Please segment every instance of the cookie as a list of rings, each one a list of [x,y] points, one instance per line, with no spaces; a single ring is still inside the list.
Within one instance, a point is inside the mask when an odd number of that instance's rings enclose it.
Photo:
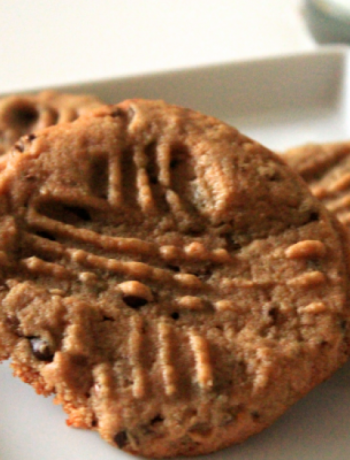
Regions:
[[[350,227],[350,142],[337,142],[339,143],[317,144],[309,144],[289,149],[282,157],[290,166],[302,176],[309,186],[313,194],[348,228]]]
[[[331,375],[347,359],[349,347],[348,245],[341,226],[310,193],[306,185],[279,157],[227,125],[211,117],[159,101],[131,100],[86,114],[74,122],[50,127],[22,140],[22,152],[14,149],[0,175],[0,252],[2,276],[0,286],[0,359],[11,358],[14,374],[46,396],[52,393],[69,415],[67,425],[96,430],[105,440],[129,453],[151,457],[205,454],[239,442],[268,426],[313,387]]]
[[[0,155],[3,155],[21,136],[32,133],[36,130],[63,122],[70,122],[86,111],[102,105],[102,102],[98,98],[88,95],[76,95],[56,92],[54,91],[44,91],[35,95],[18,95],[8,96],[0,100]]]

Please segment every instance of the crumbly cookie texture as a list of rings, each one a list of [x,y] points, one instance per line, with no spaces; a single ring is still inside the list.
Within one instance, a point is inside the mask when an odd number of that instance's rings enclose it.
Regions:
[[[69,415],[68,425],[97,430],[106,441],[128,452],[149,457],[205,454],[241,441],[273,423],[286,409],[345,362],[349,348],[348,245],[341,226],[311,194],[302,180],[279,157],[227,125],[211,117],[159,101],[131,100],[114,106],[103,107],[70,123],[57,125],[20,140],[21,149],[13,149],[0,175],[0,249],[1,271],[0,296],[0,359],[12,358],[13,372],[43,395],[53,393]]]
[[[350,227],[350,142],[337,142],[339,143],[316,144],[309,144],[289,149],[282,157],[290,166],[302,176],[309,186],[312,193],[348,228]]]
[[[20,137],[26,134],[29,135],[35,131],[59,123],[72,121],[88,110],[94,109],[103,104],[98,98],[93,96],[63,93],[47,90],[33,95],[29,94],[8,96],[0,99],[0,155],[2,155],[10,149]]]

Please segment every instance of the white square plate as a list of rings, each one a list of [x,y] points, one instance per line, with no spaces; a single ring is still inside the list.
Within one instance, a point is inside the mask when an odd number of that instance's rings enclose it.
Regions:
[[[279,150],[306,142],[319,142],[350,139],[350,105],[349,100],[350,78],[348,62],[350,53],[347,48],[335,47],[297,55],[172,72],[54,88],[58,90],[93,93],[110,103],[133,97],[157,98],[196,109],[225,120],[272,149]],[[298,403],[271,427],[242,444],[208,456],[213,460],[289,460],[348,460],[350,456],[350,363]],[[121,460],[129,456],[105,443],[96,433],[80,430],[69,429],[64,423],[65,417],[61,408],[35,394],[31,387],[12,377],[9,367],[7,362],[0,367],[0,460],[97,460]]]

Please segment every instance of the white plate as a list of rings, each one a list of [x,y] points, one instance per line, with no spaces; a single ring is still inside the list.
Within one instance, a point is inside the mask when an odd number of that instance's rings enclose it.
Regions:
[[[160,98],[214,115],[231,123],[247,134],[273,149],[279,150],[308,141],[330,141],[350,138],[350,105],[349,100],[350,78],[348,66],[349,52],[346,48],[336,47],[299,55],[196,69],[163,74],[143,76],[58,88],[59,90],[95,93],[110,103],[132,97]],[[348,460],[350,456],[350,363],[328,381],[317,388],[290,410],[271,427],[242,444],[211,455],[213,460],[275,460]],[[95,433],[67,428],[62,409],[34,393],[31,387],[12,377],[7,363],[0,366],[0,460],[97,460],[121,460],[129,456],[108,445]]]

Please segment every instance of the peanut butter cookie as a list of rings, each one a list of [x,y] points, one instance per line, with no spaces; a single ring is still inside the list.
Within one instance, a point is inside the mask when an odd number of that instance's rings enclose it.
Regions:
[[[21,136],[32,133],[36,130],[60,123],[72,121],[87,110],[95,108],[103,104],[98,98],[88,95],[80,95],[61,93],[53,91],[45,91],[34,95],[15,95],[6,97],[0,100],[0,155],[3,155]]]
[[[268,426],[290,406],[336,370],[347,358],[349,346],[348,246],[342,228],[310,192],[305,184],[279,157],[222,122],[196,112],[157,101],[131,100],[86,114],[74,122],[50,127],[20,141],[21,148],[13,150],[0,174],[0,359],[11,358],[14,373],[44,396],[53,393],[69,415],[68,425],[97,430],[106,441],[128,452],[149,457],[205,454],[241,441]]]
[[[350,228],[350,142],[337,142],[339,143],[317,144],[309,144],[289,149],[282,157],[290,166],[302,176],[309,186],[311,191],[346,227]]]

